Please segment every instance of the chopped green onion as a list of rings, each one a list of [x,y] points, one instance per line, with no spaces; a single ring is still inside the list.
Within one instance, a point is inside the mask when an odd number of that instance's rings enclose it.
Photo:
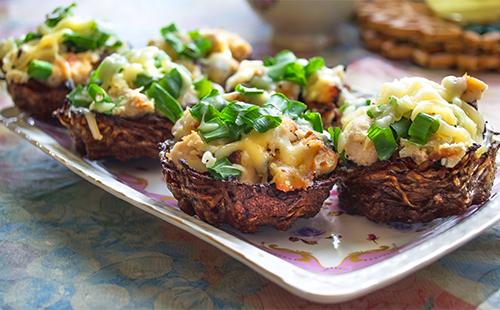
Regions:
[[[52,64],[48,62],[40,60],[32,60],[29,65],[27,72],[30,77],[40,80],[45,80],[49,77],[51,76],[53,68]]]
[[[293,119],[297,118],[307,109],[307,105],[299,101],[295,100],[288,100],[286,109],[283,112],[289,116]]]
[[[179,98],[183,83],[182,78],[182,77],[177,69],[178,68],[175,68],[171,70],[166,74],[165,74],[159,82],[160,85],[166,90],[175,98]]]
[[[307,105],[301,102],[295,100],[291,100],[282,94],[278,93],[273,95],[272,95],[268,103],[270,105],[274,106],[283,113],[287,115],[293,119],[296,119],[307,109]]]
[[[160,53],[154,56],[154,64],[156,68],[160,68],[162,67],[162,63],[166,56],[164,53]]]
[[[199,121],[202,121],[206,114],[211,111],[210,107],[215,111],[222,110],[228,103],[219,93],[215,88],[209,94],[204,97],[196,104],[189,109],[191,115]],[[207,120],[209,118],[204,118]]]
[[[230,129],[229,127],[221,125],[215,129],[210,131],[204,131],[198,130],[200,131],[200,135],[207,143],[220,139],[229,139],[234,140],[235,136],[235,132]],[[212,122],[209,124],[218,124],[216,123],[212,123]],[[235,137],[238,138],[238,136]]]
[[[82,35],[78,33],[74,32],[69,32],[71,33],[65,33],[63,36],[63,41],[66,46],[76,52],[81,52],[94,49],[95,47],[95,40],[92,36]]]
[[[264,60],[264,65],[266,66],[270,66],[274,65],[278,63],[284,63],[294,61],[297,59],[294,53],[288,50],[282,50],[277,54],[273,57],[266,57]]]
[[[164,35],[168,33],[175,32],[179,32],[179,31],[175,23],[172,23],[166,26],[161,28],[160,31],[161,34]]]
[[[339,112],[341,113],[345,112],[345,111],[350,104],[351,103],[345,102],[339,107]]]
[[[126,61],[123,57],[117,54],[115,54],[105,58],[101,63],[96,70],[96,76],[99,82],[108,81],[112,79],[113,75],[120,71],[123,67]]]
[[[220,180],[225,180],[234,177],[239,177],[241,174],[241,170],[236,167],[235,167],[227,158],[217,159],[213,166],[209,167],[208,166],[208,171],[211,175],[213,177]]]
[[[377,154],[378,160],[386,160],[390,158],[397,148],[397,144],[392,131],[390,128],[382,128],[372,125],[368,131],[368,137],[374,144]]]
[[[81,85],[77,85],[66,97],[73,106],[78,107],[89,107],[93,100],[89,95],[86,88]]]
[[[390,126],[394,131],[396,134],[396,138],[406,138],[409,136],[408,133],[409,128],[411,124],[411,121],[405,118],[400,118],[402,119],[398,121],[390,125]]]
[[[115,51],[122,47],[124,45],[122,41],[115,39],[117,38],[111,38],[113,39],[108,41],[110,42],[106,42],[105,46],[107,50],[111,51]]]
[[[110,34],[99,31],[97,28],[92,34],[88,35],[84,35],[74,32],[65,33],[63,36],[63,42],[69,50],[76,52],[83,52],[96,49],[102,47],[110,37]]]
[[[154,80],[152,77],[145,74],[143,73],[141,73],[137,75],[135,81],[134,79],[134,83],[135,87],[144,87],[144,90],[142,91],[146,91],[150,85]]]
[[[290,81],[297,84],[301,85],[305,85],[306,81],[306,75],[305,71],[304,66],[303,66],[297,62],[293,62],[288,64],[284,67],[283,74],[282,78],[278,78],[278,80],[283,80]]]
[[[206,96],[212,91],[213,87],[211,82],[206,78],[203,78],[193,83],[196,91],[197,91],[198,97],[200,99]]]
[[[168,32],[170,33],[167,33],[163,34],[163,38],[167,44],[171,46],[174,51],[179,55],[181,55],[184,50],[184,44],[179,36],[175,33]]]
[[[261,76],[256,76],[252,78],[249,84],[250,84],[250,86],[265,90],[270,90],[271,87],[273,83],[273,81],[269,76],[265,75]]]
[[[371,118],[375,118],[379,116],[383,113],[382,107],[379,105],[378,105],[370,107],[367,111],[367,115]]]
[[[263,94],[264,92],[264,90],[256,88],[254,88],[246,87],[240,84],[237,84],[235,88],[236,91],[244,95],[256,95]]]
[[[226,105],[220,112],[219,117],[226,123],[233,123],[237,125],[242,125],[245,121],[249,114],[253,111],[258,110],[258,106],[253,105],[235,101]],[[250,123],[254,120],[252,119],[246,123]]]
[[[92,71],[89,78],[89,84],[101,84],[102,82],[99,77],[99,69]]]
[[[433,117],[425,113],[420,113],[414,118],[413,122],[409,128],[408,133],[410,137],[410,141],[422,145],[426,144],[430,138],[440,127],[440,123],[439,119]]]
[[[332,140],[333,150],[336,152],[338,152],[338,143],[341,132],[341,129],[338,127],[334,127],[336,128],[329,127],[328,130],[329,135],[330,133],[331,142]]]
[[[162,115],[166,117],[173,122],[175,122],[183,115],[183,110],[181,106],[178,101],[174,98],[161,86],[157,82],[153,82],[147,91],[146,94],[148,97],[154,99],[155,107]]]
[[[102,101],[100,102],[94,102],[94,106],[93,109],[98,112],[100,113],[107,114],[111,114],[112,110],[114,109],[116,105],[114,102]]]
[[[289,99],[284,95],[280,93],[277,93],[272,95],[268,103],[275,106],[276,107],[282,112],[287,110],[288,108],[289,103]],[[302,113],[303,111],[299,112]],[[305,107],[304,111],[306,109]]]
[[[219,92],[215,89],[214,89],[208,94],[210,95],[205,96],[200,102],[214,107],[215,109],[220,110],[225,107],[228,103]]]
[[[185,45],[183,54],[192,59],[197,59],[205,56],[212,48],[212,42],[208,39],[204,37],[197,31],[190,31],[189,35],[192,41]]]
[[[280,125],[282,120],[282,113],[273,105],[269,103],[263,106],[258,106],[236,101],[227,103],[217,91],[213,90],[209,95],[205,97],[197,104],[190,108],[190,112],[193,117],[200,121],[200,125],[198,131],[203,139],[208,142],[220,139],[225,139],[233,141],[240,139],[241,135],[252,130],[259,132],[265,132]]]
[[[58,7],[55,9],[50,13],[46,15],[46,20],[45,22],[48,27],[54,27],[64,18],[71,14],[74,7],[76,7],[76,3],[71,3],[69,6],[65,7]]]
[[[268,71],[267,76],[276,81],[289,81],[301,85],[305,85],[307,78],[325,65],[323,57],[314,57],[310,59],[306,65],[303,65],[303,60],[299,60],[291,51],[285,50],[276,55],[275,57],[269,57],[264,60],[264,65],[268,67]]]
[[[396,107],[398,103],[398,98],[394,96],[390,96],[389,101],[389,103],[388,104],[393,107]]]
[[[111,99],[107,93],[103,88],[96,84],[89,84],[87,88],[88,93],[91,98],[96,102],[111,102]]]
[[[189,32],[189,36],[191,41],[185,44],[182,39],[179,33],[179,30],[176,25],[172,23],[160,29],[160,33],[167,44],[171,46],[174,51],[180,56],[184,56],[191,59],[198,59],[205,56],[212,48],[212,42],[208,39],[204,37],[197,31],[193,31]]]
[[[301,116],[311,124],[313,129],[318,132],[323,132],[323,125],[322,121],[321,116],[318,112],[307,112],[305,113]]]
[[[253,121],[253,128],[258,132],[262,133],[274,128],[278,127],[281,123],[281,119],[279,116],[267,115],[263,115]]]
[[[26,43],[33,40],[40,39],[43,35],[39,33],[29,32],[23,38],[20,43]]]
[[[324,67],[325,67],[325,62],[323,58],[321,57],[314,57],[310,59],[307,65],[305,67],[305,73],[307,78],[316,72]]]

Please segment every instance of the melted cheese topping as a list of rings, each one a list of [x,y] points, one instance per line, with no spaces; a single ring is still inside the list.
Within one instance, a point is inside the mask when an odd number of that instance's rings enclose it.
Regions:
[[[375,122],[378,127],[386,127],[404,116],[412,120],[420,113],[425,113],[433,116],[439,120],[440,124],[439,128],[425,145],[417,145],[405,139],[400,139],[399,157],[412,157],[418,164],[428,160],[440,160],[442,165],[449,167],[455,166],[473,144],[483,144],[484,121],[480,113],[465,100],[474,102],[480,99],[482,93],[486,88],[486,84],[466,75],[462,77],[445,77],[440,84],[423,78],[405,78],[383,85],[376,100],[376,104],[385,104],[394,96],[397,100],[397,104],[375,120],[368,118],[365,113],[369,107],[358,108],[355,112],[347,114],[342,120],[344,129],[339,142],[339,148],[353,155],[349,158],[360,165],[370,165],[376,161],[373,144],[367,137],[368,128]],[[359,143],[364,144],[363,154],[355,155],[359,150]]]
[[[185,67],[189,69],[195,78],[201,77],[202,74],[206,75],[211,81],[222,85],[238,68],[239,62],[249,57],[252,52],[252,48],[250,44],[238,35],[221,29],[214,29],[207,28],[199,30],[200,35],[209,40],[212,44],[212,49],[208,55],[197,63],[189,59],[180,58],[170,45],[163,40],[151,40],[148,45],[153,45],[158,47],[163,50],[176,62],[182,63]],[[184,32],[177,33],[183,43],[190,43],[190,39],[188,33]]]
[[[261,60],[245,60],[240,63],[237,71],[227,79],[225,89],[228,91],[234,90],[238,84],[242,84],[277,92],[282,93],[291,99],[296,100],[302,92],[305,102],[312,102],[326,104],[332,103],[339,93],[344,83],[344,66],[338,66],[331,68],[325,67],[317,71],[309,77],[304,87],[289,81],[283,81],[273,82],[267,75],[268,69]]]
[[[240,64],[237,71],[233,75],[227,79],[226,86],[226,91],[230,91],[235,89],[238,84],[245,84],[252,80],[255,76],[263,76],[266,72],[266,68],[261,60],[243,60]]]
[[[139,117],[149,114],[155,113],[154,102],[141,92],[142,88],[137,88],[134,83],[139,75],[145,75],[156,79],[160,78],[173,69],[177,69],[181,76],[182,80],[182,86],[180,92],[179,101],[184,107],[197,101],[197,97],[190,74],[186,68],[171,61],[170,57],[166,53],[154,46],[148,46],[148,47],[116,53],[106,57],[99,69],[102,86],[113,99],[119,104],[113,110],[111,114],[124,117]]]
[[[94,64],[98,62],[100,57],[100,51],[90,51],[79,53],[68,53],[63,43],[65,33],[76,32],[83,35],[89,35],[97,26],[96,21],[91,19],[85,19],[75,16],[70,16],[61,20],[55,27],[51,28],[44,24],[38,27],[37,32],[43,35],[41,38],[24,43],[19,46],[8,40],[0,43],[0,50],[4,50],[0,53],[3,63],[3,69],[6,73],[6,77],[9,82],[20,83],[26,83],[29,79],[27,69],[32,60],[41,60],[49,62],[54,65],[52,74],[46,83],[51,86],[56,86],[61,84],[67,80],[72,80],[77,84],[84,84]]]
[[[168,155],[170,159],[177,163],[182,160],[186,161],[189,166],[200,172],[206,172],[207,168],[202,160],[206,152],[211,152],[216,159],[231,157],[235,155],[239,158],[235,163],[241,167],[242,173],[239,181],[248,184],[273,182],[280,191],[290,191],[309,187],[315,178],[333,171],[337,163],[337,155],[319,138],[309,128],[303,128],[285,116],[280,126],[262,133],[252,132],[238,141],[226,144],[216,143],[205,144],[199,134],[194,131],[183,137],[181,141],[177,142]]]
[[[319,70],[310,76],[304,89],[304,100],[307,102],[313,102],[325,104],[332,103],[335,98],[338,94],[340,88],[343,84],[344,78],[344,66],[337,66],[333,68],[329,68],[325,67]]]

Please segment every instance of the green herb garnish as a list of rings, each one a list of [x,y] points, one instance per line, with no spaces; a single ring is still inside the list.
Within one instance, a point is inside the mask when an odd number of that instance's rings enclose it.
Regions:
[[[336,128],[329,127],[328,130],[329,135],[330,133],[330,137],[332,142],[333,150],[336,152],[338,152],[338,143],[341,132],[341,129],[338,127],[334,127]]]
[[[55,9],[50,13],[46,15],[46,19],[45,24],[49,27],[54,27],[63,19],[68,16],[72,14],[72,9],[76,7],[76,3],[71,3],[69,6],[65,7],[62,6]]]
[[[392,131],[390,128],[382,128],[372,125],[368,131],[368,137],[374,144],[377,154],[378,160],[385,160],[389,159],[397,148],[397,144]]]
[[[198,31],[192,31],[188,33],[190,41],[186,43],[184,43],[179,32],[179,30],[176,25],[172,23],[160,29],[160,32],[165,42],[174,50],[177,55],[185,57],[191,59],[198,59],[204,57],[211,51],[212,47],[212,42],[206,38],[201,35]]]
[[[228,102],[214,89],[209,95],[205,97],[197,104],[193,106],[190,110],[191,115],[201,122],[198,128],[200,135],[207,143],[219,139],[226,139],[232,141],[240,139],[242,134],[248,133],[252,130],[259,132],[263,132],[276,127],[281,123],[281,113],[275,106],[268,104],[261,107],[254,105],[238,102]]]
[[[411,121],[405,118],[400,118],[402,119],[390,125],[394,132],[396,137],[396,139],[401,138],[406,138],[410,135],[407,134],[411,124]]]
[[[307,78],[316,72],[324,67],[325,67],[325,62],[323,58],[321,57],[314,57],[310,59],[307,65],[305,67],[305,73]]]
[[[40,39],[43,35],[39,33],[32,32],[28,32],[22,39],[18,44],[21,44],[29,42],[35,40]]]
[[[166,90],[157,82],[153,82],[150,86],[146,92],[146,95],[154,100],[155,107],[163,116],[167,117],[170,121],[175,122],[182,116],[183,110],[181,106],[177,100]]]
[[[315,131],[320,132],[322,133],[324,129],[323,126],[321,115],[317,112],[305,112],[302,117],[310,123]]]
[[[246,95],[259,95],[264,93],[264,89],[246,87],[240,84],[238,84],[235,88],[235,90],[241,94]]]
[[[83,85],[77,85],[66,97],[74,107],[89,107],[93,100],[89,95],[87,91],[87,88],[82,86]]]
[[[116,105],[107,93],[103,88],[96,84],[89,84],[87,88],[87,93],[92,99],[94,105],[93,109],[99,113],[110,114]]]
[[[166,74],[159,80],[159,84],[166,90],[175,98],[179,98],[183,84],[182,77],[177,68],[175,68],[171,70]]]
[[[134,83],[135,87],[142,87],[146,90],[154,80],[152,77],[147,75],[143,73],[141,73],[137,75],[135,81],[134,79]]]
[[[419,113],[415,118],[408,131],[408,135],[410,136],[410,141],[422,145],[426,144],[430,138],[440,127],[440,123],[439,119],[433,117],[425,113]]]
[[[107,41],[111,36],[110,34],[101,31],[96,28],[91,35],[84,35],[74,32],[65,33],[63,36],[63,42],[69,50],[77,53],[91,50],[95,50],[99,48],[104,46]]]
[[[197,91],[198,97],[200,99],[206,96],[212,91],[213,87],[211,82],[206,78],[203,78],[193,83],[196,91]]]
[[[108,81],[112,79],[113,75],[117,73],[122,69],[124,64],[123,58],[119,57],[115,54],[116,55],[109,56],[104,59],[98,67],[92,74],[91,83],[99,84],[103,81]]]
[[[282,113],[287,115],[294,120],[301,116],[303,112],[307,110],[307,105],[299,101],[289,99],[283,94],[278,93],[272,95],[269,101],[269,104],[274,106],[282,112]]]
[[[223,159],[218,159],[214,164],[213,166],[209,167],[207,167],[209,172],[211,176],[215,178],[215,179],[224,180],[231,178],[238,177],[241,175],[241,170],[236,167],[226,158],[221,158]]]
[[[32,60],[29,65],[27,72],[30,77],[33,78],[40,80],[45,80],[49,77],[51,76],[53,68],[52,64],[48,62],[40,60]]]
[[[198,59],[204,57],[209,53],[212,48],[212,42],[208,39],[204,37],[197,31],[190,31],[189,35],[192,41],[186,44],[184,48],[183,54],[189,58],[194,59]]]
[[[268,67],[268,71],[267,75],[274,81],[290,81],[296,83],[300,85],[304,85],[306,81],[306,72],[304,66],[299,63],[296,56],[290,51],[284,50],[279,53],[274,57],[269,57],[264,60],[264,65]]]

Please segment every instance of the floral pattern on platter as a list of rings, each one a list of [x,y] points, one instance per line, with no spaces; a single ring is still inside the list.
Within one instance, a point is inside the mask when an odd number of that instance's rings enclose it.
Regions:
[[[11,308],[33,309],[47,307],[56,309],[67,308],[180,308],[264,307],[300,308],[318,306],[290,295],[262,278],[249,269],[196,238],[136,209],[82,180],[38,151],[0,128],[0,141],[3,147],[0,151],[0,233],[1,239],[0,262],[5,268],[0,277],[0,300],[2,305]],[[449,255],[440,262],[392,286],[353,301],[330,306],[334,309],[440,308],[471,309],[485,296],[491,296],[489,304],[496,305],[493,288],[499,285],[494,270],[476,262],[476,258],[462,253],[475,253],[489,249],[497,236],[490,233],[461,250]],[[349,271],[350,266],[366,263],[388,249],[386,244],[373,247],[371,252],[356,252],[349,255],[336,267],[344,272]],[[277,246],[270,243],[259,246],[273,250],[283,251],[304,268],[316,268],[321,273],[324,268],[314,256]],[[302,223],[284,234],[333,242],[325,230]],[[139,190],[151,190],[144,178],[148,163],[131,163],[141,176],[121,176]],[[443,281],[459,281],[468,293],[465,299],[456,298],[457,291],[448,292],[443,288],[449,288]],[[331,212],[333,204],[326,204],[323,213]],[[303,245],[311,251],[319,245]],[[40,182],[41,174],[47,178]],[[367,239],[365,234],[358,240]],[[106,162],[108,168],[113,162]]]
[[[436,220],[430,223],[413,224],[395,223],[388,225],[377,224],[369,221],[362,217],[343,213],[338,205],[337,192],[334,188],[319,214],[311,219],[300,219],[288,231],[282,232],[265,226],[255,234],[243,234],[229,227],[222,227],[227,231],[288,262],[310,271],[328,274],[335,274],[353,271],[374,264],[423,242],[448,229],[476,211],[478,207],[472,207],[465,215]],[[158,163],[150,160],[136,160],[125,164],[111,160],[90,162],[95,166],[102,168],[110,172],[115,179],[159,202],[170,208],[177,208],[176,202],[164,184]],[[495,195],[500,185],[497,176],[493,189]],[[49,134],[57,131],[44,126],[44,131]],[[356,230],[349,229],[356,226]],[[58,141],[62,139],[59,135]]]

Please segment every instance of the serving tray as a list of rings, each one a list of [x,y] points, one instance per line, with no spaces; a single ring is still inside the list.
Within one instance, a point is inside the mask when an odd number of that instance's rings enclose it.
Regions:
[[[341,302],[363,295],[394,282],[408,274],[431,263],[479,234],[500,219],[500,203],[496,196],[500,186],[498,174],[493,188],[493,197],[481,207],[475,206],[465,215],[438,220],[426,224],[412,225],[397,223],[390,225],[375,224],[361,217],[344,214],[338,207],[335,188],[316,218],[298,220],[288,231],[282,232],[267,227],[254,234],[244,234],[227,227],[216,228],[181,212],[176,206],[176,201],[163,183],[159,163],[153,160],[139,160],[123,163],[111,160],[91,161],[81,157],[72,147],[71,140],[65,129],[55,125],[33,120],[13,106],[0,111],[1,123],[88,181],[141,209],[178,227],[215,246],[294,294],[315,302]]]
[[[164,184],[161,174],[159,162],[154,160],[138,160],[125,163],[110,160],[102,161],[91,161],[81,157],[74,149],[66,130],[53,124],[36,121],[26,116],[13,106],[0,110],[0,123],[30,142],[74,172],[90,182],[141,209],[186,231],[218,248],[294,294],[316,302],[340,302],[355,298],[390,284],[427,265],[460,246],[500,220],[500,201],[497,194],[500,188],[500,171],[497,175],[490,200],[480,207],[475,205],[466,214],[417,225],[397,223],[390,225],[375,224],[362,217],[347,215],[338,208],[335,188],[317,216],[311,219],[300,219],[287,231],[283,232],[270,228],[263,228],[255,234],[244,234],[227,227],[214,227],[183,213],[177,208],[175,200]],[[408,75],[423,75],[422,72],[409,72],[372,58],[364,58],[350,65],[350,85],[367,86],[360,92],[371,93],[381,82]],[[494,112],[498,109],[495,98],[500,97],[500,79],[495,76],[486,76],[486,80],[491,86],[481,108],[489,121],[498,128],[500,123]],[[441,74],[434,80],[438,80],[445,74]],[[0,91],[0,99],[5,94]]]

